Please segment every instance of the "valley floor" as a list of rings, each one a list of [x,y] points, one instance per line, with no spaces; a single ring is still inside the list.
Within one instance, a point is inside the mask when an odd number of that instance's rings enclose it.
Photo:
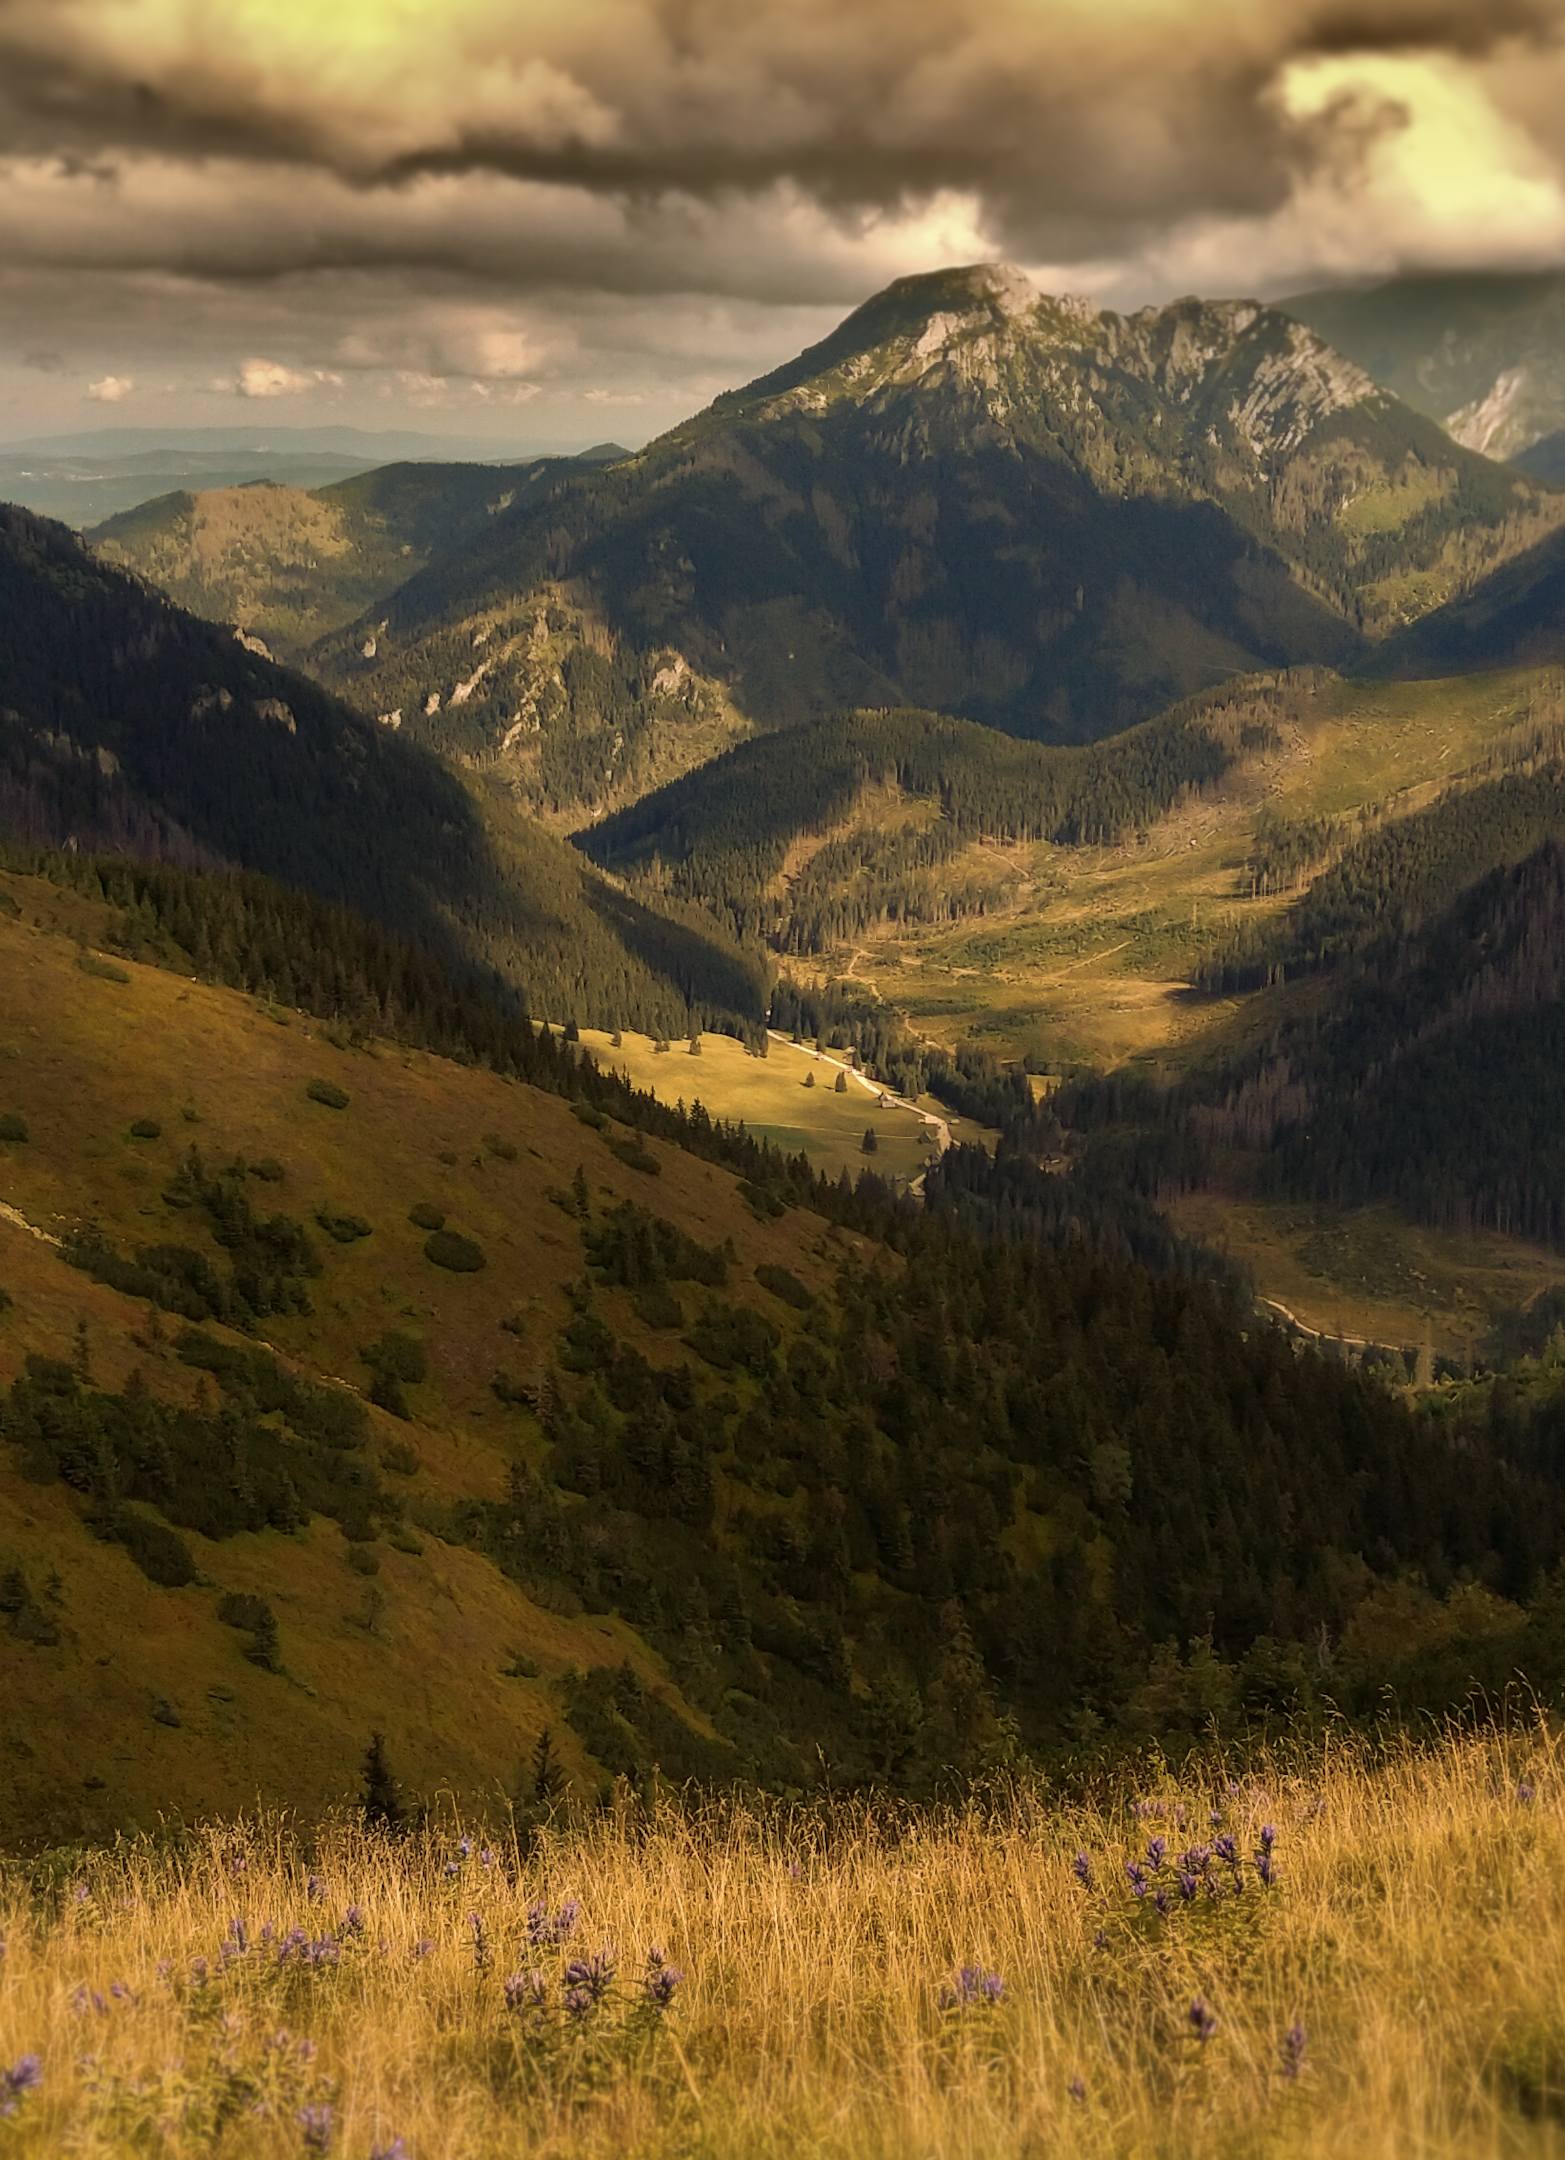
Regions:
[[[1565,2008],[1557,1950],[1565,1927],[1565,1800],[1557,1736],[1542,1727],[1503,1739],[1459,1737],[1376,1764],[1347,1750],[1285,1753],[1251,1773],[1176,1783],[1155,1771],[1075,1807],[1025,1785],[955,1813],[888,1813],[848,1800],[826,1811],[631,1803],[541,1833],[532,1852],[451,1820],[400,1843],[343,1826],[308,1837],[289,1823],[214,1825],[179,1842],[60,1853],[0,1873],[6,1980],[0,1996],[0,2137],[16,2156],[155,2150],[172,2160],[310,2152],[414,2160],[485,2160],[492,2154],[704,2156],[704,2160],[1022,2160],[1022,2155],[1359,2156],[1359,2160],[1489,2160],[1559,2152],[1565,2096]]]

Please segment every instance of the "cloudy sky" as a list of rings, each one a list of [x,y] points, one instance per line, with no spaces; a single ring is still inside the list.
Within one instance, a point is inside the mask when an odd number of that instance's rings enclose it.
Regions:
[[[0,440],[95,425],[317,424],[409,426],[521,448],[645,437],[812,340],[867,293],[902,273],[990,257],[1020,262],[1041,284],[1131,306],[1185,291],[1268,293],[1404,268],[1565,262],[1565,0],[768,0],[0,0]]]

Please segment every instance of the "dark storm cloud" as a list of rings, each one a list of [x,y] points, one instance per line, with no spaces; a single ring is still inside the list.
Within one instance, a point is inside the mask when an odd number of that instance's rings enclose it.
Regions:
[[[574,0],[451,0],[441,6],[343,0],[333,9],[232,0],[221,10],[189,9],[170,0],[0,0],[0,145],[95,159],[103,150],[320,169],[365,199],[365,217],[328,217],[322,241],[304,185],[295,212],[237,253],[238,274],[298,261],[429,262],[418,179],[493,175],[608,199],[659,222],[681,201],[714,204],[790,191],[845,219],[904,209],[946,190],[973,196],[1002,245],[1036,259],[1077,260],[1137,245],[1185,217],[1262,215],[1284,201],[1312,144],[1271,93],[1288,63],[1311,57],[1418,50],[1472,60],[1519,43],[1550,47],[1561,27],[1558,0],[1368,0],[1353,8],[1307,0],[1099,0]],[[617,273],[632,284],[674,274],[680,249],[626,247]],[[496,262],[508,272],[569,276],[542,233]]]

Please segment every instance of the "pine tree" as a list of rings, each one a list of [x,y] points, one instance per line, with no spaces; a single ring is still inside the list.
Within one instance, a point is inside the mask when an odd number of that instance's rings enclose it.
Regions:
[[[366,1827],[393,1834],[406,1828],[406,1814],[399,1788],[388,1761],[383,1734],[377,1730],[372,1733],[363,1763],[361,1810]]]
[[[536,1806],[547,1808],[564,1795],[567,1784],[566,1775],[556,1759],[551,1728],[544,1726],[536,1739],[530,1756],[531,1799]]]
[[[872,1154],[878,1151],[878,1136],[873,1128],[866,1128],[861,1144],[862,1151],[866,1154]]]
[[[847,1073],[839,1068],[834,1085],[834,1093],[845,1094],[848,1088]]]

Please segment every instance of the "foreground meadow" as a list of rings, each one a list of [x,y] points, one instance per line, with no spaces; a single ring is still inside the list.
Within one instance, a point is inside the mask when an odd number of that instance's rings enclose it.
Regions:
[[[537,1835],[526,1850],[451,1826],[396,1841],[343,1824],[309,1837],[278,1820],[7,1865],[0,1893],[0,2154],[343,2155],[355,2160],[474,2160],[494,2154],[978,2160],[1041,2154],[1461,2156],[1542,2155],[1565,2150],[1565,1809],[1558,1744],[1542,1726],[1504,1739],[1461,1737],[1373,1764],[1349,1749],[1180,1786],[1156,1779],[1069,1807],[1028,1786],[954,1812],[625,1805]]]

